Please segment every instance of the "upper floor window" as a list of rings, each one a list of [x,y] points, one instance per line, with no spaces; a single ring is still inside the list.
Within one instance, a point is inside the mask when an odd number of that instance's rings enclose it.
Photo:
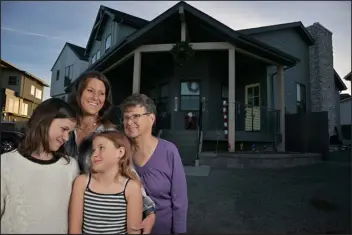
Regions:
[[[304,85],[297,83],[296,88],[296,97],[297,113],[305,113],[306,111],[306,89]]]
[[[105,41],[105,51],[107,51],[111,46],[111,35],[112,34],[108,35]]]
[[[18,77],[16,76],[9,76],[8,83],[8,85],[18,85]]]
[[[180,109],[182,110],[191,111],[195,111],[199,110],[200,103],[200,86],[199,82],[191,81],[187,81],[185,82],[181,82],[181,86]]]
[[[36,89],[35,96],[37,99],[42,99],[42,91],[40,89]]]
[[[31,89],[30,94],[34,96],[35,94],[35,86],[33,85],[31,85]]]
[[[57,70],[56,75],[56,80],[59,80],[60,74],[60,70]]]
[[[20,114],[27,116],[28,114],[28,104],[26,103],[21,103],[21,109]]]
[[[67,66],[65,69],[65,78],[72,79],[73,77],[73,65],[69,65],[71,66]]]
[[[67,66],[65,69],[65,73],[64,84],[65,87],[69,85],[70,84],[72,79],[73,79],[73,65],[69,65],[71,66]]]
[[[94,64],[98,59],[99,61],[100,55],[100,50],[99,50],[93,55],[92,59],[91,64]]]
[[[94,54],[92,58],[92,59],[91,63],[94,64],[96,62],[97,58],[96,59],[96,54]]]

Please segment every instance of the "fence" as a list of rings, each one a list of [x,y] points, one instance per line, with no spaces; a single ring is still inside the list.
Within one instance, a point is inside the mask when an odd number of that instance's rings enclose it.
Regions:
[[[318,153],[327,154],[329,150],[329,143],[328,120],[328,112],[313,112],[311,113],[287,114],[286,117],[286,151],[308,153]]]

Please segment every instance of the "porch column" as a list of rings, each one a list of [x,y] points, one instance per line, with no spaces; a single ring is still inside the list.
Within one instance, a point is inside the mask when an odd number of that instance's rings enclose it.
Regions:
[[[278,102],[280,113],[280,132],[282,136],[281,143],[277,146],[279,152],[285,152],[285,105],[284,86],[284,68],[282,65],[277,67],[278,81]]]
[[[228,56],[229,56],[228,60],[229,72],[228,101],[228,134],[229,148],[229,152],[234,152],[235,150],[235,121],[236,117],[235,98],[235,48],[230,48],[228,51]]]
[[[133,86],[132,93],[139,93],[140,91],[140,85],[141,67],[141,52],[137,50],[137,51],[134,52],[134,59],[133,76]]]

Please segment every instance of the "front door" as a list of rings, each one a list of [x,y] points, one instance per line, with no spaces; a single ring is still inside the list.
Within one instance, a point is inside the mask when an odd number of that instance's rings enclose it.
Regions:
[[[182,116],[180,121],[183,122],[183,128],[181,129],[192,130],[196,130],[197,128],[200,111],[201,92],[199,80],[183,80],[180,84],[180,104],[179,106],[180,110],[179,110]]]
[[[261,84],[258,83],[245,86],[245,131],[260,131],[261,127],[261,120],[260,99],[260,85]]]

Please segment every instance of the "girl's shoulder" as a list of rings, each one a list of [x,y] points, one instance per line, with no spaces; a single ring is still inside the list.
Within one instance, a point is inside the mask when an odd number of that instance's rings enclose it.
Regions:
[[[136,180],[130,178],[126,178],[126,182],[125,189],[126,193],[133,193],[140,192],[141,190],[141,184]]]

